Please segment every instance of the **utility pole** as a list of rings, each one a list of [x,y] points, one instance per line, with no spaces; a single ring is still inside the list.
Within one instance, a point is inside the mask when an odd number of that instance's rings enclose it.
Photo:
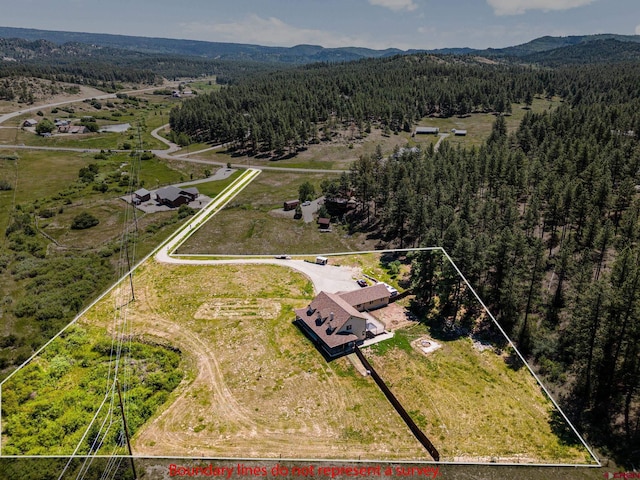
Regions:
[[[122,416],[126,440],[132,469],[134,477],[134,480],[137,480],[137,475],[134,462],[132,450],[131,448],[129,432],[126,420],[124,409],[122,396],[120,384],[116,378],[116,385],[118,393],[119,399],[119,403]]]

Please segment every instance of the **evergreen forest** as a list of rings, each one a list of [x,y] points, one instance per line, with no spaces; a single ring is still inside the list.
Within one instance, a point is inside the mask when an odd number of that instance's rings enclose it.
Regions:
[[[226,142],[244,153],[294,153],[309,144],[325,142],[339,129],[356,129],[362,136],[376,127],[387,133],[412,130],[418,120],[430,115],[443,117],[493,111],[496,120],[489,138],[480,147],[454,147],[444,141],[439,149],[404,150],[385,158],[381,151],[360,157],[342,177],[322,184],[328,207],[334,199],[355,197],[357,204],[354,210],[330,212],[352,232],[363,232],[380,239],[383,247],[443,246],[553,392],[573,422],[603,452],[628,465],[640,457],[640,146],[640,65],[636,63],[566,65],[553,68],[490,64],[473,58],[419,54],[333,65],[317,64],[238,80],[224,90],[187,101],[171,112],[171,127],[197,141]],[[429,253],[418,255],[414,277],[417,297],[426,309],[435,295],[453,304],[460,290],[459,280],[433,267]],[[561,98],[560,107],[539,113],[527,112],[516,131],[508,132],[505,121],[515,101],[530,105],[532,96]]]

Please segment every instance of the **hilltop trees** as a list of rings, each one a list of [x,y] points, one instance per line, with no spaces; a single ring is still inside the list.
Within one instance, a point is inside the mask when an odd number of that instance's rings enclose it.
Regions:
[[[374,124],[390,132],[410,131],[414,122],[430,114],[448,116],[476,111],[508,111],[512,102],[522,100],[526,91],[544,91],[539,78],[527,70],[517,67],[483,65],[470,60],[450,61],[426,55],[413,55],[335,65],[318,64],[242,79],[223,90],[186,101],[172,111],[170,121],[173,130],[187,135],[197,141],[232,142],[237,148],[255,151],[295,152],[297,148],[308,143],[322,141],[318,131],[323,130],[322,138],[329,139],[337,128],[348,128],[352,136],[365,134]]]

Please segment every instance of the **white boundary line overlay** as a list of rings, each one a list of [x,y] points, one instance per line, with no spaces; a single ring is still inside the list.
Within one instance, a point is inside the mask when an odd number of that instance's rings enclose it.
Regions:
[[[276,261],[272,255],[248,255],[249,259],[242,255],[174,254],[177,249],[210,218],[223,208],[259,174],[262,170],[250,168],[243,172],[238,179],[228,186],[204,208],[193,216],[191,220],[185,224],[165,240],[83,310],[66,326],[0,383],[0,411],[1,413],[2,390],[4,383],[41,353],[44,349],[75,323],[118,285],[151,257],[156,256],[156,260],[162,263],[185,264],[201,264],[204,260],[207,265],[214,265],[219,262],[213,259],[206,261],[207,257],[250,260],[254,258],[260,263],[269,258],[273,264],[284,265],[293,265]],[[377,462],[383,463],[423,464],[498,466],[553,467],[573,467],[596,468],[602,467],[601,462],[580,434],[533,370],[446,251],[441,247],[420,247],[422,248],[357,251],[296,255],[301,257],[319,255],[330,257],[352,255],[431,251],[441,251],[461,278],[539,385],[547,397],[558,411],[596,463],[592,464],[549,463],[481,462],[463,461],[459,462],[447,461],[438,462],[421,460],[345,459],[260,458],[220,457],[150,456],[132,456],[141,459],[183,459],[207,461],[214,460],[272,461],[332,463],[344,463],[348,462],[363,463]],[[0,458],[31,458],[35,459],[54,458],[71,458],[67,455],[2,455],[2,444],[0,438]],[[78,458],[131,458],[127,455],[73,455]],[[199,260],[192,260],[187,257],[199,257]],[[0,428],[2,424],[2,416],[0,412]]]

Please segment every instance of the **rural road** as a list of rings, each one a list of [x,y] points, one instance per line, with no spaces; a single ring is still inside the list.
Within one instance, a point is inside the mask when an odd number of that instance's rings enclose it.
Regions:
[[[163,245],[159,249],[155,256],[156,262],[172,264],[208,265],[235,264],[273,264],[280,265],[295,269],[309,277],[313,284],[316,292],[324,290],[329,292],[350,291],[359,288],[355,282],[353,269],[329,265],[319,265],[301,260],[291,260],[271,258],[241,258],[217,260],[195,259],[190,259],[186,256],[175,255],[174,252],[202,225],[218,212],[260,174],[260,169],[249,169],[217,197],[198,213]]]
[[[1,124],[10,119],[23,114],[31,112],[36,112],[39,110],[60,106],[72,103],[82,102],[86,100],[96,99],[99,100],[112,98],[116,98],[116,94],[105,94],[101,95],[94,95],[82,98],[78,98],[57,102],[29,107],[11,113],[0,115],[0,124]],[[134,94],[145,91],[158,89],[162,87],[156,86],[146,88],[121,92],[118,93]]]
[[[450,135],[449,133],[439,134],[439,138],[434,147],[434,151],[436,151],[437,152],[439,148],[442,141]]]
[[[328,265],[322,266],[300,260],[280,260],[273,258],[238,259],[230,260],[198,260],[172,257],[171,253],[213,215],[219,211],[263,170],[284,171],[300,173],[328,173],[339,174],[347,171],[340,170],[306,169],[280,167],[258,166],[248,168],[245,173],[207,206],[199,212],[161,248],[156,255],[156,260],[165,263],[198,264],[251,263],[279,264],[293,268],[307,275],[312,281],[316,291],[324,290],[332,292],[358,289],[350,269]],[[181,148],[160,135],[159,131],[168,125],[162,125],[151,132],[152,136],[168,146],[166,150],[151,150],[158,157],[174,160],[178,159],[194,163],[225,166],[224,162],[187,158],[190,155],[223,147],[222,145],[209,148],[189,154],[171,155]],[[0,115],[0,124],[10,119],[26,113],[90,99],[101,99],[116,98],[116,94],[105,94],[73,99],[25,108],[11,113]],[[51,151],[65,151],[85,153],[97,153],[100,149],[64,147],[55,147],[0,144],[0,149],[23,149]],[[125,93],[134,93],[159,88],[155,86],[144,89],[134,90]],[[303,209],[309,211],[318,208],[315,202],[310,206]],[[231,165],[235,168],[246,168],[246,165]],[[184,182],[184,185],[198,183],[198,181]],[[201,181],[210,181],[210,178]]]

